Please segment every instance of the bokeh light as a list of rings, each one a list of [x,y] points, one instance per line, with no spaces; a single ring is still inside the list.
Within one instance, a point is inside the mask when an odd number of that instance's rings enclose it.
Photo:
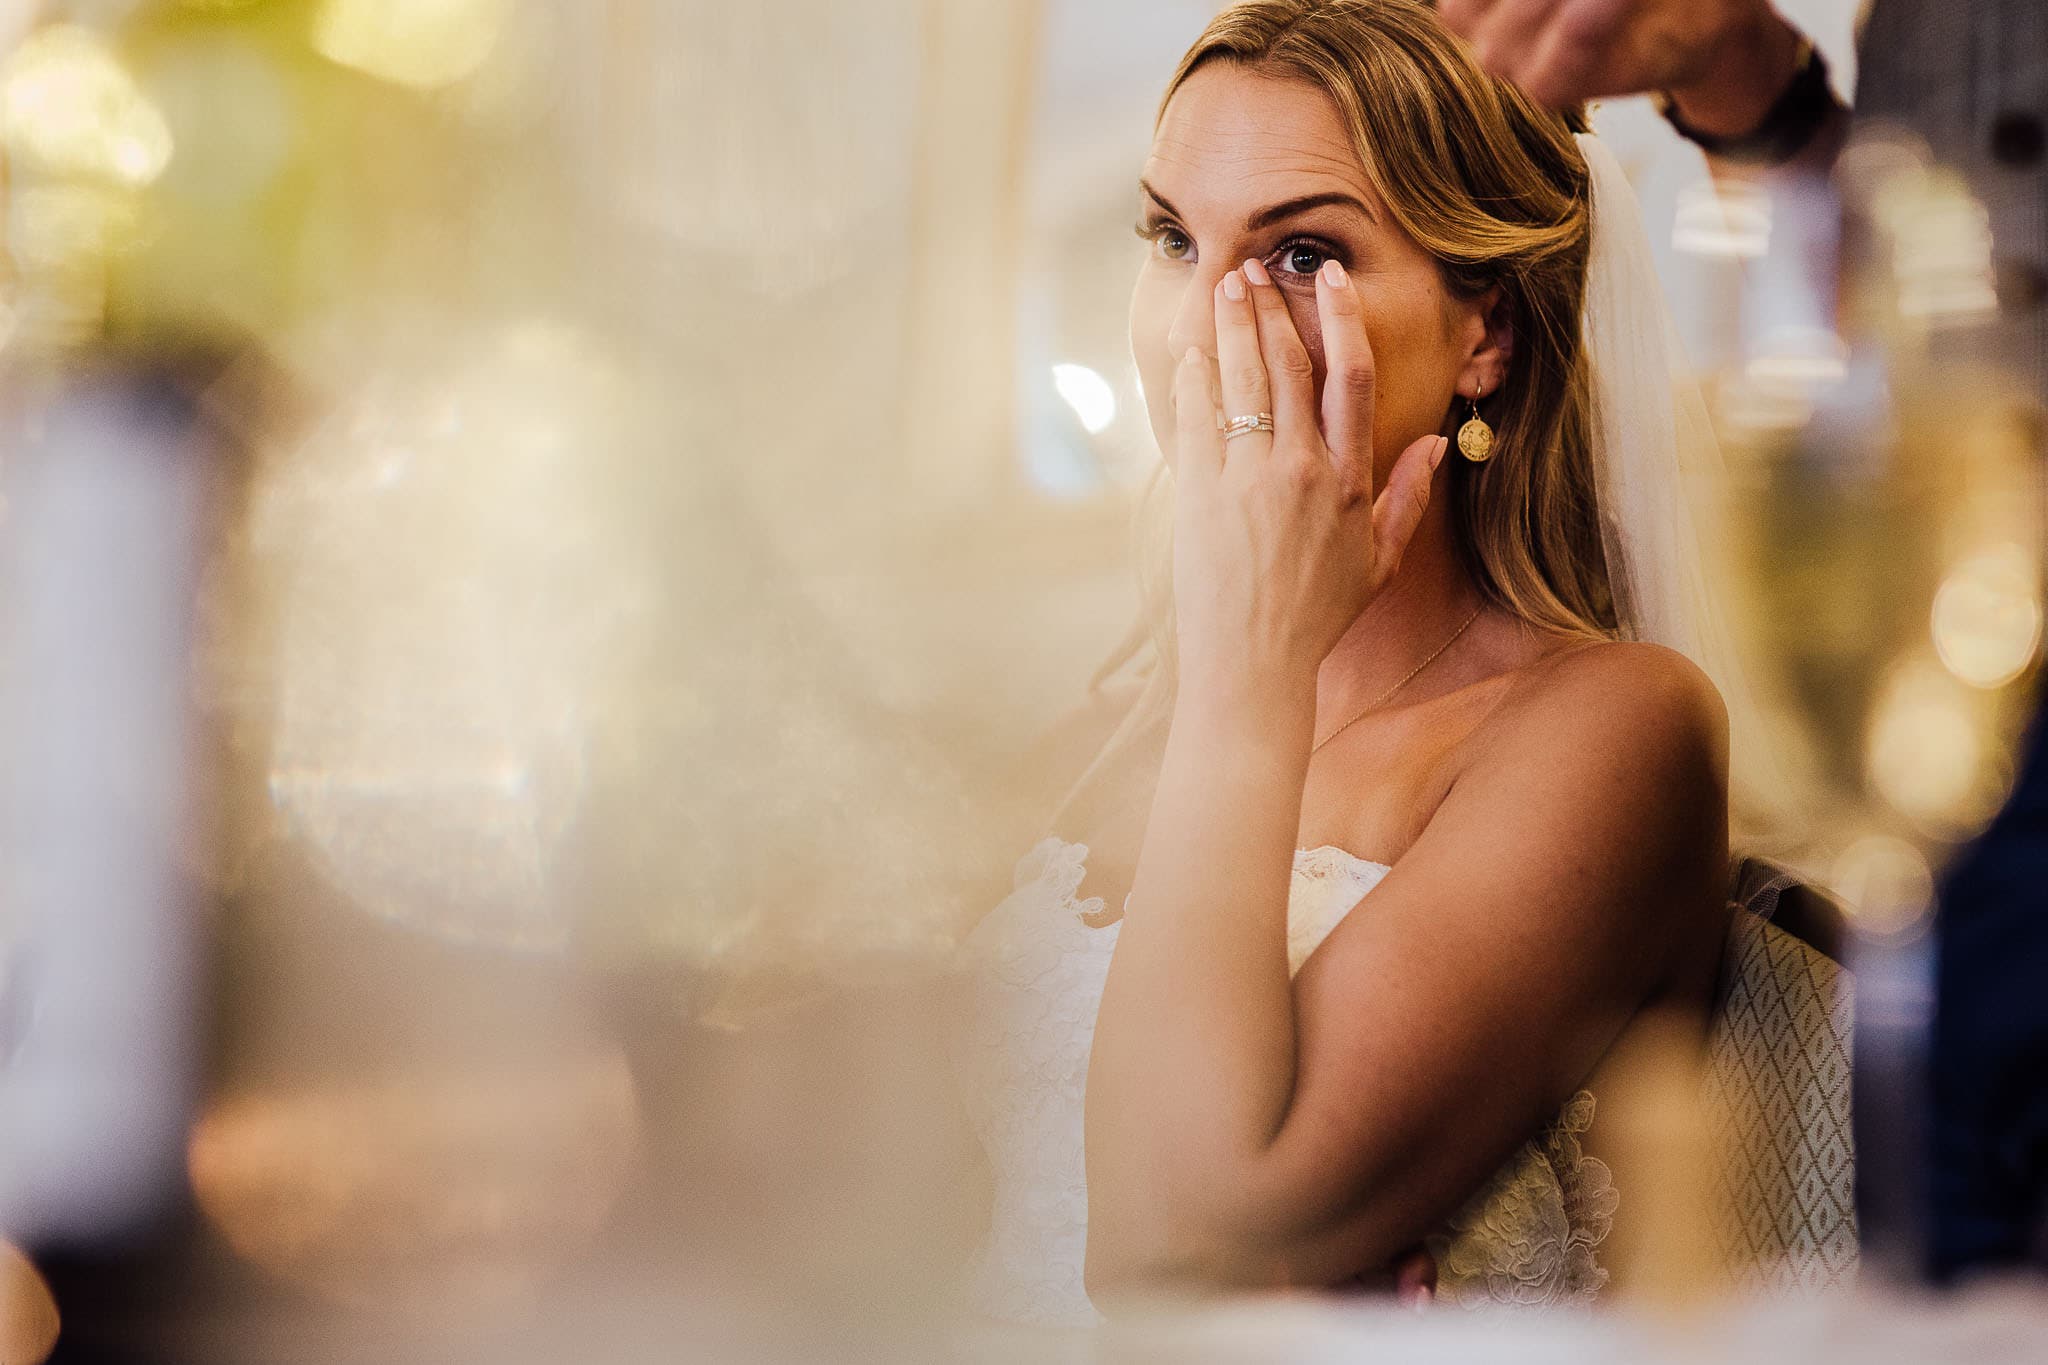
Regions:
[[[1975,688],[1999,688],[2017,679],[2033,663],[2041,642],[2042,624],[2039,566],[2023,547],[2008,542],[1964,558],[1944,579],[1936,593],[1932,615],[1932,637],[1942,662],[1954,676]]]
[[[1868,735],[1866,760],[1873,785],[1896,810],[1921,822],[1943,822],[1968,810],[1981,783],[1984,743],[1971,695],[1944,672],[1930,664],[1916,663],[1897,669],[1879,695]]]
[[[40,29],[22,43],[6,66],[0,109],[7,152],[17,168],[39,175],[95,179],[130,189],[149,184],[162,174],[173,153],[171,134],[161,114],[97,34],[77,26],[55,25]]]
[[[517,1309],[587,1245],[616,1202],[640,1150],[638,1108],[631,1073],[616,1052],[480,1069],[424,1066],[367,1078],[224,1096],[196,1123],[187,1160],[200,1206],[238,1254],[273,1274],[335,1302],[392,1313],[458,1317]]]
[[[1891,836],[1873,835],[1857,840],[1837,857],[1827,880],[1848,902],[1859,929],[1881,940],[1903,941],[1923,932],[1933,913],[1934,878],[1926,857],[1910,843]]]
[[[1746,368],[1749,379],[1760,386],[1794,392],[1806,392],[1839,381],[1846,375],[1849,357],[1847,347],[1838,334],[1828,330],[1794,326],[1779,329],[1761,339]]]
[[[617,471],[607,464],[632,403],[598,348],[583,334],[540,321],[449,341],[457,361],[378,371],[301,443],[269,453],[253,488],[243,571],[266,585],[264,602],[242,604],[253,634],[222,641],[224,670],[247,672],[244,701],[264,711],[267,790],[287,834],[310,848],[339,889],[368,910],[440,935],[536,949],[560,946],[570,929],[556,854],[582,806],[589,738],[607,681],[650,628],[651,589],[641,551],[619,526]]]
[[[1709,258],[1753,259],[1766,255],[1771,243],[1772,207],[1769,197],[1759,186],[1740,180],[1707,180],[1685,188],[1678,197],[1672,244],[1680,252]]]
[[[202,28],[157,43],[138,62],[138,77],[176,139],[179,151],[167,168],[161,188],[208,216],[237,211],[274,187],[287,169],[301,135],[286,74],[273,55],[253,39],[235,30]]]
[[[507,21],[508,0],[324,0],[314,21],[314,47],[332,61],[400,85],[428,90],[450,85],[476,73],[490,55]]]
[[[1115,390],[1104,377],[1092,368],[1076,364],[1061,364],[1053,367],[1054,383],[1061,396],[1073,410],[1085,429],[1092,435],[1101,434],[1113,424],[1119,411]]]
[[[1874,187],[1873,206],[1878,222],[1889,232],[1899,312],[1933,327],[1959,327],[1996,315],[1998,304],[1992,261],[1992,238],[1988,212],[1960,175],[1950,170],[1919,167],[1904,158],[1889,165]]]

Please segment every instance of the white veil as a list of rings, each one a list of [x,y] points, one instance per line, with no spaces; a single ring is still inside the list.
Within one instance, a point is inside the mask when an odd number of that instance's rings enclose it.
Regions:
[[[1624,636],[1659,643],[1684,654],[1707,673],[1721,693],[1730,718],[1732,803],[1738,836],[1756,837],[1783,816],[1787,795],[1760,710],[1746,680],[1721,608],[1731,580],[1715,570],[1722,545],[1719,529],[1728,490],[1727,473],[1703,396],[1684,360],[1634,192],[1618,161],[1597,136],[1577,137],[1592,178],[1592,233],[1583,328],[1592,374],[1592,453],[1608,571]]]

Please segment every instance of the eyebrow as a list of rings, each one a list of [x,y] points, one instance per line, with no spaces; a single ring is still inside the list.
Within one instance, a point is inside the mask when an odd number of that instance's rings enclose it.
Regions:
[[[1299,197],[1259,210],[1247,218],[1246,231],[1256,231],[1318,208],[1337,206],[1348,206],[1363,214],[1369,222],[1377,223],[1377,218],[1366,204],[1355,196],[1345,192],[1330,192]],[[1141,179],[1140,189],[1176,219],[1185,217],[1148,182]]]

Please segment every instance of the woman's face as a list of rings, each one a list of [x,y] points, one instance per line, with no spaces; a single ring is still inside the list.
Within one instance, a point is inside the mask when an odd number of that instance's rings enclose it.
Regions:
[[[1223,275],[1255,258],[1267,266],[1314,361],[1318,401],[1327,374],[1313,276],[1332,256],[1346,268],[1363,299],[1378,378],[1374,442],[1375,482],[1383,481],[1400,452],[1422,435],[1442,430],[1456,396],[1496,390],[1505,367],[1504,338],[1489,335],[1489,299],[1457,301],[1446,291],[1435,263],[1394,221],[1370,184],[1334,103],[1308,83],[1259,75],[1222,61],[1199,69],[1175,94],[1162,119],[1142,177],[1140,230],[1150,247],[1132,302],[1131,335],[1154,433],[1170,466],[1176,461],[1172,377],[1178,359],[1192,346],[1215,359],[1214,292]]]

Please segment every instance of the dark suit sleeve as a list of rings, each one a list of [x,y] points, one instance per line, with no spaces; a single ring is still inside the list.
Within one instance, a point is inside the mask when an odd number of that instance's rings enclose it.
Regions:
[[[2048,724],[2040,724],[2010,805],[1946,878],[1937,928],[1937,1005],[1931,1048],[1929,1149],[1930,1256],[1940,1276],[2043,1259],[2042,1218],[2048,1207]],[[1919,136],[1936,159],[1963,174],[1989,214],[2000,305],[1997,317],[1938,339],[1938,361],[2000,369],[2012,377],[2019,401],[2048,402],[2048,5],[2040,0],[1874,0],[1862,37],[1855,102],[1859,133],[1881,124]]]
[[[1956,865],[1944,887],[1938,922],[1937,1002],[1931,1047],[1930,1260],[1942,1280],[1966,1271],[2041,1263],[2048,1204],[2048,726],[2040,726],[2013,799],[1994,825]]]

